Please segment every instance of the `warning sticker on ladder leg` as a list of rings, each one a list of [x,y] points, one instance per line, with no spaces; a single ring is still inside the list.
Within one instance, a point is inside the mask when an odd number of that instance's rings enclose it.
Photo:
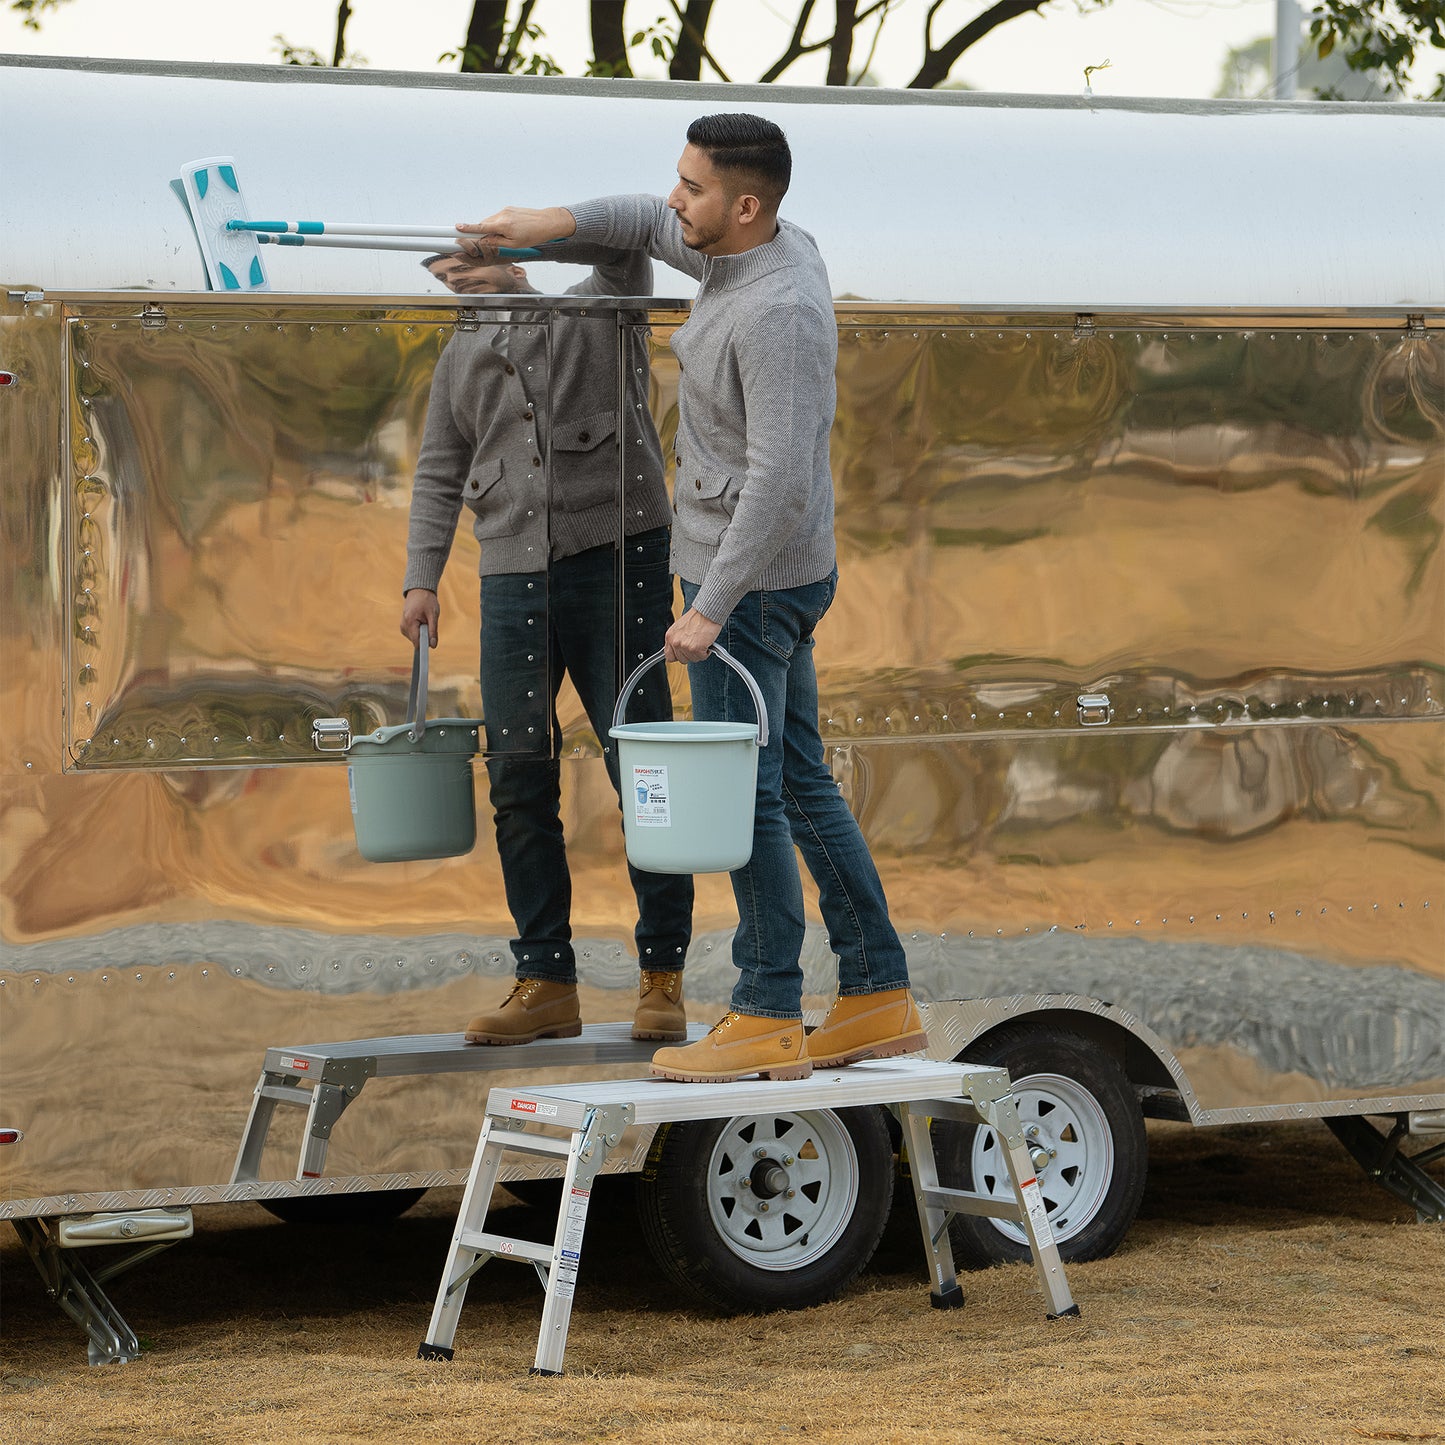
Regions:
[[[634,819],[636,826],[671,828],[668,770],[666,766],[633,766],[632,775]]]
[[[1053,1244],[1053,1238],[1047,1215],[1047,1212],[1036,1177],[1024,1182],[1021,1186],[1024,1202],[1038,1246],[1045,1247]]]

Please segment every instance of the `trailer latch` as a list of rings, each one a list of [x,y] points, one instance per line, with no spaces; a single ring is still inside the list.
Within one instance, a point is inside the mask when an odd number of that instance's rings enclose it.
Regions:
[[[318,751],[327,752],[344,752],[349,748],[351,740],[351,731],[349,719],[341,717],[315,719],[312,728],[313,744]]]
[[[1080,726],[1104,726],[1112,721],[1113,713],[1111,701],[1107,693],[1082,694],[1077,697],[1077,706]]]
[[[156,303],[147,303],[143,308],[139,318],[143,329],[161,329],[167,325],[167,316],[164,308]]]
[[[1096,317],[1094,313],[1082,313],[1076,313],[1073,334],[1075,340],[1093,338],[1096,333]]]
[[[455,330],[465,332],[474,332],[479,330],[481,319],[481,312],[474,308],[463,307],[457,309],[455,321]]]
[[[1423,313],[1407,315],[1406,330],[1408,336],[1414,338],[1423,338],[1426,334],[1425,322]]]

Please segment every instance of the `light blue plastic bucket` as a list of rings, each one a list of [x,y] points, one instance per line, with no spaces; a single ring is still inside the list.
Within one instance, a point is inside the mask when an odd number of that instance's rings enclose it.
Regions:
[[[740,674],[748,688],[758,715],[758,723],[691,721],[624,723],[626,704],[639,677],[665,657],[660,650],[637,667],[622,686],[610,731],[618,746],[626,852],[631,865],[645,872],[672,874],[729,872],[747,863],[752,851],[758,751],[767,745],[767,714],[754,678],[722,648],[715,645],[709,651]]]
[[[471,763],[480,746],[480,720],[463,718],[427,719],[428,630],[423,625],[413,665],[407,722],[352,738],[347,719],[321,719],[312,726],[316,746],[324,751],[346,751],[351,811],[358,851],[371,862],[395,862],[452,857],[470,852],[476,840],[474,793]]]

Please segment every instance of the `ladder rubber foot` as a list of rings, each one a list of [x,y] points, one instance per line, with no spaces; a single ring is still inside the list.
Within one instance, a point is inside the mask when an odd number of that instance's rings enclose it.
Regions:
[[[1046,1314],[1046,1319],[1051,1321],[1063,1318],[1076,1318],[1081,1317],[1081,1311],[1079,1306],[1076,1302],[1066,1309],[1057,1314]]]
[[[942,1310],[963,1308],[965,1303],[965,1297],[960,1286],[956,1284],[941,1294],[930,1292],[930,1303],[933,1308]]]
[[[561,1370],[550,1370],[535,1366],[528,1368],[528,1374],[533,1376],[556,1377],[562,1376],[565,1372]]]
[[[424,1341],[419,1347],[417,1357],[423,1360],[442,1360],[451,1361],[454,1357],[454,1349]]]

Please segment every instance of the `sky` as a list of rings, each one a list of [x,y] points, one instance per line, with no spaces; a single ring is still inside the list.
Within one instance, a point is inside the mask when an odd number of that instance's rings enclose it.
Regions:
[[[1082,93],[1085,67],[1110,64],[1091,81],[1096,95],[1206,97],[1215,93],[1226,52],[1274,31],[1275,0],[1118,0],[1102,11],[1078,0],[1051,0],[1042,16],[1026,15],[1005,24],[964,55],[954,69],[953,78],[990,91]],[[252,0],[221,5],[205,0],[74,0],[43,20],[39,34],[24,28],[6,0],[0,0],[0,52],[157,59],[275,63],[275,36],[330,54],[337,0]],[[456,70],[456,63],[437,59],[462,39],[471,0],[353,0],[347,43],[376,69]],[[719,63],[732,80],[754,80],[785,47],[797,7],[793,0],[717,0],[708,39]],[[896,0],[872,61],[871,70],[884,85],[905,86],[921,56],[920,34],[928,0]],[[571,75],[581,73],[589,51],[584,0],[539,0],[533,15],[546,32],[543,45]],[[935,22],[935,36],[946,35],[984,9],[982,0],[945,0]],[[626,17],[629,32],[672,12],[668,0],[629,0]],[[795,83],[821,83],[826,63],[825,51],[796,64],[783,79]],[[642,47],[632,56],[636,74],[663,76],[666,69]],[[807,38],[826,37],[833,6],[820,2]],[[863,29],[862,51],[872,40],[872,23]]]

